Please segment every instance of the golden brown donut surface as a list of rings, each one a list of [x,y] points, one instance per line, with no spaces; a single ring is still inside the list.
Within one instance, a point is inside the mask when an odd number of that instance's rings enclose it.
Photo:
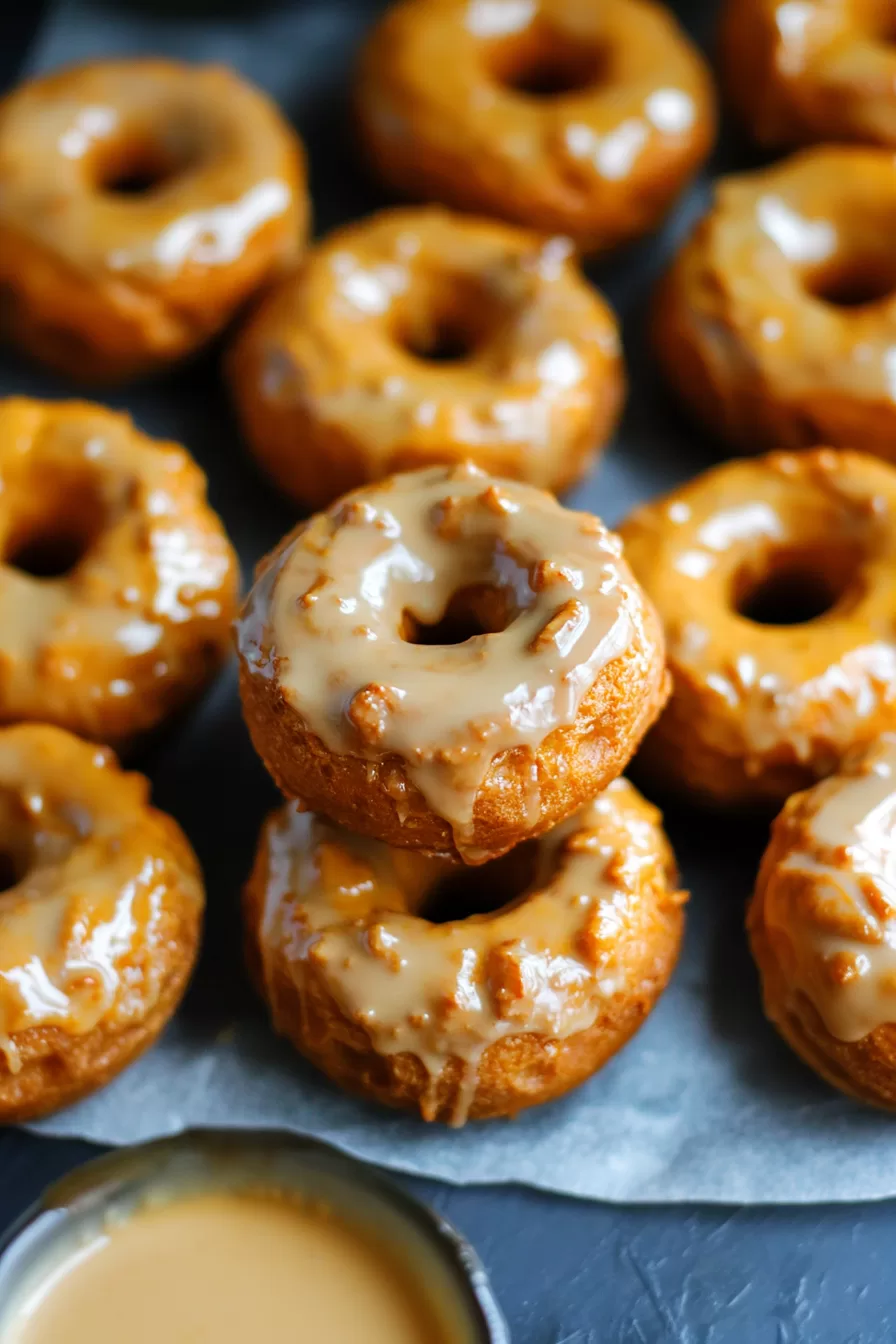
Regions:
[[[167,60],[122,59],[97,62],[31,80],[0,101],[0,331],[30,353],[72,376],[96,381],[126,378],[188,354],[215,333],[260,284],[297,257],[307,225],[304,158],[300,142],[267,97],[225,68],[192,66]]]
[[[564,509],[550,495],[527,486],[493,479],[469,463],[402,474],[355,492],[289,534],[261,567],[238,626],[244,713],[257,750],[283,792],[348,827],[393,844],[483,861],[552,826],[585,804],[621,771],[667,695],[661,634],[656,616],[621,557],[619,543],[596,518]]]
[[[797,1053],[836,1087],[879,1105],[896,1108],[896,735],[889,732],[846,762],[839,773],[790,799],[774,825],[771,841],[764,857],[748,921],[753,951],[761,974],[765,1012]]]
[[[205,893],[195,856],[176,822],[148,805],[148,782],[142,775],[121,773],[111,752],[80,741],[64,731],[40,724],[0,729],[0,844],[6,888],[0,894],[0,1123],[21,1120],[65,1106],[104,1084],[154,1041],[176,1008],[195,961]]]
[[[244,899],[249,959],[271,1010],[274,1026],[337,1083],[390,1105],[456,1124],[472,1118],[506,1115],[561,1095],[595,1072],[628,1040],[649,1012],[672,973],[682,935],[684,894],[676,890],[675,865],[657,813],[624,779],[618,779],[581,813],[482,870],[459,870],[448,862],[352,835],[287,803],[267,821]],[[484,895],[486,912],[451,919],[452,894],[473,903]],[[439,894],[449,922],[431,923],[425,914]]]
[[[896,50],[893,45],[894,25],[891,0],[747,0],[728,0],[723,16],[721,50],[724,85],[743,122],[757,141],[770,147],[820,141],[867,141],[896,147]]]
[[[674,694],[639,758],[658,779],[714,804],[781,804],[791,792],[832,771],[852,747],[896,725],[896,470],[860,454],[821,449],[724,464],[635,513],[621,528],[626,556],[663,620]]]
[[[654,312],[654,343],[670,383],[697,416],[744,453],[766,448],[800,448],[822,443],[862,450],[896,460],[896,262],[892,241],[896,207],[896,157],[883,149],[829,146],[800,152],[772,168],[720,180],[712,208],[678,256],[660,288]]]
[[[622,397],[624,379],[617,326],[611,311],[576,268],[565,239],[543,240],[521,230],[430,208],[389,211],[338,231],[307,254],[300,272],[277,287],[247,324],[230,354],[229,373],[240,417],[255,455],[284,490],[311,507],[322,507],[344,491],[398,470],[467,456],[493,472],[559,491],[583,474],[614,427]]]
[[[220,521],[206,503],[204,474],[180,446],[147,439],[126,416],[83,402],[46,402],[13,398],[0,402],[0,722],[31,720],[53,722],[98,741],[124,742],[150,730],[197,693],[226,657],[239,580],[236,560]]]
[[[647,0],[399,0],[375,29],[362,57],[357,95],[362,136],[379,174],[401,192],[492,215],[548,233],[567,233],[584,251],[602,250],[651,230],[708,153],[714,132],[713,99],[708,71],[668,10]]]

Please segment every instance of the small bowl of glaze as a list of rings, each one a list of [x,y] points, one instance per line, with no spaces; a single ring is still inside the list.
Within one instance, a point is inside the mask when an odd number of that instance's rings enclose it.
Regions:
[[[254,1338],[273,1344],[325,1341],[336,1344],[510,1344],[507,1328],[476,1253],[453,1227],[373,1169],[321,1143],[272,1132],[199,1131],[115,1152],[89,1162],[50,1187],[0,1244],[0,1344],[105,1344],[125,1338],[132,1344],[149,1344],[165,1338],[238,1344]]]

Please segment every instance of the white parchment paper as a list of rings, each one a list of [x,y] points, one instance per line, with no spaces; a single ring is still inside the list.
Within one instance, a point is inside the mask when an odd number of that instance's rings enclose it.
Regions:
[[[519,1182],[580,1196],[625,1201],[799,1202],[880,1198],[896,1194],[896,1123],[838,1097],[797,1062],[764,1023],[742,929],[744,908],[767,832],[763,825],[681,812],[667,820],[693,898],[683,959],[670,989],[637,1038],[599,1075],[568,1099],[517,1119],[448,1131],[375,1109],[340,1094],[273,1037],[246,983],[240,953],[238,898],[260,819],[275,797],[244,736],[232,676],[223,680],[185,729],[147,762],[158,803],[176,814],[200,852],[209,885],[207,946],[193,992],[161,1043],[103,1093],[37,1127],[45,1133],[123,1144],[199,1125],[279,1126],[321,1136],[362,1157],[404,1170],[457,1182]],[[68,1],[53,10],[31,59],[33,70],[116,52],[157,53],[232,63],[272,91],[298,123],[310,146],[316,215],[320,229],[378,204],[351,150],[343,108],[353,50],[377,6],[320,0],[284,7],[252,3],[204,6],[191,0],[117,5]],[[574,501],[616,521],[634,503],[707,466],[714,452],[679,423],[658,391],[639,337],[642,303],[663,260],[700,208],[704,193],[699,186],[684,201],[661,238],[604,265],[594,274],[623,315],[633,394],[614,450]],[[258,480],[240,452],[211,361],[162,382],[107,399],[130,408],[147,431],[182,439],[196,452],[210,476],[211,492],[248,566],[288,527],[289,511]],[[11,361],[0,365],[0,390],[57,396],[72,390]]]

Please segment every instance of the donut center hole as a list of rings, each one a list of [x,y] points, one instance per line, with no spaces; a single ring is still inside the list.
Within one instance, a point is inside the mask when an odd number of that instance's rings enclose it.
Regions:
[[[419,331],[408,336],[405,341],[407,351],[419,360],[435,363],[457,363],[468,359],[473,353],[476,343],[471,333],[456,323],[448,320],[432,324],[424,331]]]
[[[18,885],[24,875],[20,858],[13,853],[6,850],[0,850],[0,893],[5,892]]]
[[[42,579],[58,579],[69,575],[83,559],[88,543],[81,537],[74,535],[59,535],[29,537],[14,548],[7,558],[6,563],[32,577]]]
[[[103,191],[116,196],[140,196],[149,194],[179,175],[192,160],[193,156],[185,147],[166,146],[155,140],[134,140],[104,142],[95,155],[92,166],[96,185]]]
[[[538,841],[529,840],[523,842],[507,854],[481,866],[469,868],[454,866],[430,888],[416,914],[432,924],[441,924],[493,913],[510,905],[534,885],[538,870]]]
[[[20,884],[36,865],[38,857],[35,842],[35,812],[28,810],[20,792],[9,788],[0,788],[0,894],[10,890]]]
[[[97,483],[89,477],[71,476],[61,470],[53,479],[35,483],[36,493],[28,496],[29,509],[20,511],[6,537],[2,552],[3,563],[37,580],[57,580],[69,576],[85,558],[102,530],[105,519],[105,507]]]
[[[807,278],[807,287],[812,296],[835,308],[848,309],[862,308],[882,302],[896,294],[896,256],[869,256],[846,260],[814,270]]]
[[[459,274],[445,274],[420,278],[396,312],[394,335],[399,347],[416,359],[426,364],[459,364],[472,358],[486,341],[500,319],[501,305],[480,278]]]
[[[756,624],[767,626],[794,626],[809,623],[828,613],[845,593],[855,566],[847,560],[840,569],[826,557],[809,553],[796,553],[777,556],[763,573],[741,573],[735,584],[734,605],[739,615]]]
[[[523,32],[493,46],[491,64],[493,77],[506,88],[527,98],[546,100],[586,91],[605,81],[609,73],[610,51],[606,44],[590,42],[549,25],[536,22]]]
[[[453,594],[441,616],[435,622],[425,622],[407,608],[402,615],[401,635],[405,642],[417,645],[440,647],[459,645],[479,635],[502,632],[509,625],[516,611],[507,592],[491,585],[475,585],[457,591]]]

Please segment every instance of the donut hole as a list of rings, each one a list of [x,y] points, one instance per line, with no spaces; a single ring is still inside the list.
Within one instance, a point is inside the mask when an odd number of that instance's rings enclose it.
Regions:
[[[57,580],[67,577],[81,564],[103,529],[105,518],[105,507],[98,481],[90,474],[70,473],[61,469],[46,477],[41,474],[30,490],[22,491],[22,502],[3,544],[2,557],[4,563],[37,580]]]
[[[37,858],[34,835],[34,815],[30,814],[20,793],[13,789],[0,788],[0,894],[19,885],[34,867]]]
[[[480,279],[456,274],[433,277],[427,282],[419,284],[396,313],[393,338],[404,351],[418,361],[429,364],[458,364],[472,359],[490,336],[500,318],[500,311],[494,296]]]
[[[18,885],[25,874],[22,870],[23,865],[19,856],[7,850],[0,849],[0,894]]]
[[[891,298],[896,292],[896,255],[879,254],[840,259],[811,271],[806,278],[807,289],[813,297],[832,307],[844,309],[864,308]]]
[[[140,196],[150,194],[181,174],[196,156],[183,144],[167,144],[158,140],[143,138],[123,138],[104,142],[95,152],[91,166],[95,184],[101,191],[118,196]]]
[[[490,62],[492,77],[506,89],[529,99],[552,99],[587,91],[606,81],[610,66],[610,50],[608,44],[586,40],[548,24],[536,22],[520,33],[508,39],[492,44]]]
[[[418,332],[405,339],[404,344],[408,352],[416,358],[426,362],[441,363],[456,363],[468,360],[473,353],[477,344],[474,334],[462,324],[450,319],[431,324],[425,332]]]
[[[442,924],[494,913],[513,904],[534,885],[538,871],[538,841],[528,839],[502,857],[478,867],[467,868],[453,865],[427,892],[416,914],[431,924]]]
[[[734,607],[740,615],[754,624],[768,626],[793,626],[807,624],[827,614],[841,600],[851,583],[858,557],[846,555],[832,556],[811,551],[795,551],[776,554],[760,573],[751,568],[741,572],[735,580]]]
[[[408,609],[402,613],[401,636],[405,642],[417,645],[440,647],[459,645],[477,636],[498,633],[506,629],[517,613],[517,607],[509,591],[492,585],[481,584],[461,588],[453,594],[440,617],[435,622],[425,622]]]

